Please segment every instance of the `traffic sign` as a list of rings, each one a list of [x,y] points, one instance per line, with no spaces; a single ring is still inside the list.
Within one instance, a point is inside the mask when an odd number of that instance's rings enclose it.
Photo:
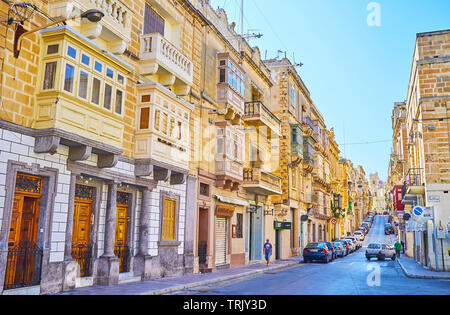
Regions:
[[[336,219],[332,219],[331,222],[332,224],[336,225],[337,224],[337,220]]]
[[[437,233],[436,237],[439,239],[445,239],[447,238],[448,230],[447,232],[447,227],[443,226],[439,226],[438,228],[437,226]]]

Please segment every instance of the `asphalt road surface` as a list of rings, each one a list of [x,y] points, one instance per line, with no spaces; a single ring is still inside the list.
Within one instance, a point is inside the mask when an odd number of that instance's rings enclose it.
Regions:
[[[276,272],[262,274],[184,291],[175,293],[183,295],[309,295],[424,295],[450,295],[450,281],[421,279],[411,279],[406,277],[396,262],[391,260],[381,261],[373,259],[369,262],[365,256],[365,249],[370,242],[381,242],[391,244],[395,243],[395,236],[385,236],[384,231],[384,224],[388,221],[388,216],[376,216],[372,227],[363,244],[363,248],[343,258],[339,258],[328,264],[320,263],[313,263],[303,264]]]

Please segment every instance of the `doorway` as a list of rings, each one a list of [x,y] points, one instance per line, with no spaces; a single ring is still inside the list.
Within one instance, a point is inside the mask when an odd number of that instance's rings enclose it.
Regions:
[[[88,277],[91,273],[91,268],[92,250],[90,242],[91,227],[92,221],[92,209],[94,192],[94,188],[92,187],[81,185],[76,185],[75,193],[74,208],[73,235],[72,233],[72,248],[71,255],[78,263],[80,270],[80,277]]]
[[[42,259],[43,252],[38,243],[38,239],[40,208],[42,184],[42,177],[34,176],[18,173],[16,180],[16,186],[14,196],[12,213],[8,241],[8,252],[4,290],[37,285],[40,283]]]
[[[129,213],[128,215],[129,207],[129,194],[122,192],[117,192],[117,198],[116,207],[117,211],[116,218],[115,243],[115,254],[119,259],[119,273],[129,272],[129,267],[130,249],[128,245],[128,232]]]

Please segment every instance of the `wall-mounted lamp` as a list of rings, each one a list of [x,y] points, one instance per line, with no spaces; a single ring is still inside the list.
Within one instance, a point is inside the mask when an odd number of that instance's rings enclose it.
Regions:
[[[49,27],[57,24],[65,22],[72,19],[72,20],[76,19],[75,15],[74,17],[64,18],[53,22],[44,26],[34,29],[30,31],[25,31],[23,27],[19,26],[16,31],[14,41],[14,57],[17,58],[19,57],[23,38],[28,35]],[[92,9],[84,12],[80,15],[80,18],[84,18],[88,19],[91,23],[97,23],[104,17],[104,13],[101,11],[96,9]]]

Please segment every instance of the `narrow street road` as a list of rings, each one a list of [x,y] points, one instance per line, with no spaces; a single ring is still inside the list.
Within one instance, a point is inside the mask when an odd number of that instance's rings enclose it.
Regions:
[[[396,262],[391,260],[381,261],[374,259],[370,262],[366,260],[365,249],[370,242],[382,242],[393,244],[396,237],[384,235],[384,225],[387,220],[387,216],[376,216],[374,223],[364,242],[362,249],[344,258],[340,258],[328,264],[318,263],[304,264],[274,273],[268,273],[251,278],[235,280],[227,283],[221,283],[176,293],[174,294],[193,295],[197,294],[208,295],[335,295],[370,295],[417,294],[448,295],[450,291],[450,281],[413,279],[407,278]]]

